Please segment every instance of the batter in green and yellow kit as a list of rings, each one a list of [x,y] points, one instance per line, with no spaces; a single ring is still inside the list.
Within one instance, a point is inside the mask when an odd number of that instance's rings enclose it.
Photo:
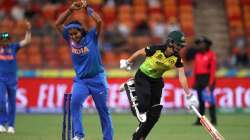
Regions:
[[[146,58],[144,62],[140,66],[138,70],[135,75],[134,79],[128,81],[124,84],[124,88],[128,96],[131,106],[132,113],[136,116],[140,123],[138,128],[132,137],[132,140],[144,140],[147,136],[158,120],[162,109],[162,105],[160,105],[161,98],[162,94],[162,90],[164,86],[162,75],[167,71],[171,69],[178,68],[179,81],[185,92],[189,105],[193,105],[197,106],[198,102],[196,98],[189,92],[188,86],[184,71],[182,60],[179,54],[180,49],[184,47],[185,43],[185,39],[183,33],[179,31],[172,31],[168,36],[166,43],[162,45],[154,45],[141,49],[137,51],[130,57],[127,60],[123,59],[120,62],[120,67],[126,69],[130,69],[130,65],[134,62],[134,60],[140,56],[145,56]]]

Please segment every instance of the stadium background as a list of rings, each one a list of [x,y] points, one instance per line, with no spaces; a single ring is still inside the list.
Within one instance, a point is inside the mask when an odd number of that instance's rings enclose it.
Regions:
[[[181,29],[185,34],[188,42],[188,47],[181,52],[186,61],[185,67],[187,74],[190,78],[190,85],[192,85],[191,70],[192,72],[192,63],[188,58],[188,50],[193,47],[193,40],[200,35],[207,35],[214,43],[212,48],[216,53],[218,58],[217,69],[218,85],[215,91],[217,104],[222,114],[228,114],[225,112],[250,112],[250,4],[250,0],[88,0],[89,5],[95,9],[100,14],[104,22],[103,31],[100,38],[101,49],[100,49],[107,72],[110,85],[109,92],[109,105],[114,112],[128,112],[128,103],[125,94],[119,94],[118,89],[120,84],[133,75],[137,67],[141,60],[137,62],[133,70],[130,72],[119,70],[119,59],[126,58],[136,50],[155,43],[159,44],[164,42],[168,33],[173,30]],[[13,41],[17,41],[23,39],[25,32],[25,18],[32,22],[32,42],[28,47],[21,49],[17,56],[19,68],[19,84],[17,96],[17,104],[18,112],[27,113],[41,113],[62,112],[63,93],[70,92],[72,80],[74,73],[72,69],[71,60],[68,48],[61,36],[56,31],[54,26],[55,21],[59,14],[69,7],[71,1],[63,0],[0,0],[0,32],[9,32]],[[177,80],[175,71],[171,71],[166,75],[162,102],[165,108],[165,112],[172,110],[179,113],[184,107],[184,102],[180,87]],[[80,20],[87,29],[91,28],[95,23],[87,17],[84,11],[80,12],[75,12],[71,20],[76,19]],[[88,111],[93,111],[93,103],[90,97],[84,105]],[[25,122],[24,117],[18,115],[17,122]],[[249,124],[245,128],[244,130],[249,130]],[[244,125],[250,122],[245,120]],[[232,118],[229,122],[236,121]]]

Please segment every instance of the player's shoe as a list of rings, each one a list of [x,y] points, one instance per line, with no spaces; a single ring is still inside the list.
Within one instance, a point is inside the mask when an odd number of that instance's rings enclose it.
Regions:
[[[14,134],[15,132],[15,131],[14,127],[8,127],[7,133]]]
[[[140,123],[141,122],[145,122],[146,120],[146,113],[140,113],[138,107],[138,101],[135,90],[135,84],[134,79],[129,79],[129,80],[121,85],[120,90],[121,91],[125,91],[126,93],[131,106],[131,110],[134,116],[136,116]]]
[[[77,136],[76,136],[71,140],[84,140],[84,138],[81,138]]]
[[[2,125],[0,125],[0,133],[3,133],[7,131],[5,127]]]

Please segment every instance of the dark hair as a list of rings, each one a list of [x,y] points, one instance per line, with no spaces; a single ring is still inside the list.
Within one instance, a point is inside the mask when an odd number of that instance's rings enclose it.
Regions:
[[[79,22],[80,21],[75,20],[73,21],[72,21],[65,25],[67,26],[71,24],[77,24],[81,26],[83,25]]]
[[[67,26],[71,24],[77,24],[81,26],[83,25],[79,22],[80,21],[74,20],[70,22],[65,25]],[[83,27],[80,29],[80,31],[82,34],[82,36],[85,36],[87,32]]]
[[[205,43],[206,47],[208,47],[208,48],[212,46],[212,41],[206,37],[205,36],[201,36],[197,38],[196,38],[194,43],[197,45],[201,43]]]
[[[167,38],[166,43],[165,42],[166,46],[173,46],[173,44],[176,44],[178,47],[183,48],[186,46],[182,44],[175,41],[171,38]]]

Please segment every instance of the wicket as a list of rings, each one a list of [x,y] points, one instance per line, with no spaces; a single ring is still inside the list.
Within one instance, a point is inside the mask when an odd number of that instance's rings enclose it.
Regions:
[[[71,111],[70,106],[71,98],[71,94],[64,94],[63,110],[63,123],[62,136],[62,140],[66,140],[66,137],[69,140],[71,140],[71,129],[72,125],[70,124],[72,124],[71,119]],[[73,129],[72,131],[72,137],[73,135]]]

